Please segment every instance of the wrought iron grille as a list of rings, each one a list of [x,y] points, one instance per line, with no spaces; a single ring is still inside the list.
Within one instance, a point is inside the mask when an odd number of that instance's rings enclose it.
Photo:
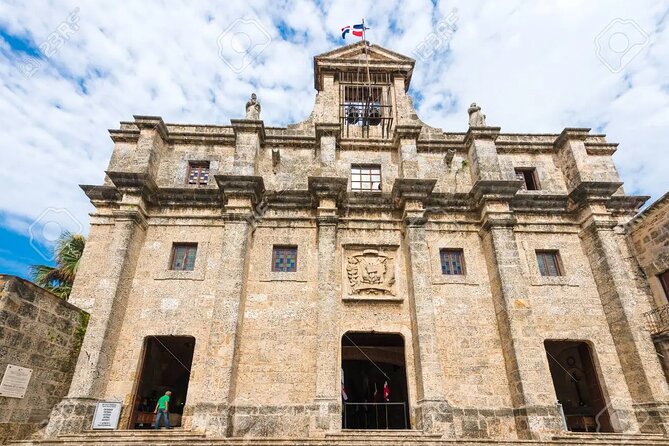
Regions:
[[[344,136],[353,137],[359,136],[364,137],[377,136],[383,138],[389,138],[392,124],[392,106],[388,73],[370,73],[370,82],[366,82],[367,76],[360,76],[356,73],[340,73],[340,119]]]
[[[644,313],[649,331],[654,335],[669,331],[669,304],[663,306],[646,313]]]

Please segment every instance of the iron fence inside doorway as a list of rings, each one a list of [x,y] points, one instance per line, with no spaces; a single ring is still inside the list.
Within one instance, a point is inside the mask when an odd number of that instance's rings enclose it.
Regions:
[[[408,424],[406,408],[406,402],[343,402],[343,407],[344,429],[354,428],[365,429],[391,429],[389,422],[396,412],[393,408],[401,409],[401,413],[404,429],[408,429]],[[356,426],[349,426],[349,416],[353,416]],[[397,429],[402,428],[398,426]]]

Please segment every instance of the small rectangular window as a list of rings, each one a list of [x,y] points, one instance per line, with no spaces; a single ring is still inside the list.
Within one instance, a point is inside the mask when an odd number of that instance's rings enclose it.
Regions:
[[[277,272],[296,272],[297,268],[297,247],[273,246],[272,265],[272,271]]]
[[[351,170],[351,191],[381,191],[381,169],[379,165],[352,165]]]
[[[516,178],[524,182],[521,188],[523,190],[539,190],[539,184],[535,168],[516,168],[515,171]]]
[[[441,249],[440,254],[442,274],[447,275],[465,275],[464,262],[464,257],[462,249],[457,250],[451,249]]]
[[[562,276],[562,270],[560,264],[559,253],[556,251],[536,251],[537,260],[540,273],[543,276]]]
[[[170,269],[174,270],[189,271],[194,270],[197,248],[197,244],[178,244],[174,243],[172,250],[172,256],[170,264]]]
[[[190,185],[207,185],[209,178],[209,172],[210,162],[190,162],[189,164],[187,182]]]
[[[667,270],[657,276],[660,281],[665,294],[665,296],[669,301],[669,270]]]

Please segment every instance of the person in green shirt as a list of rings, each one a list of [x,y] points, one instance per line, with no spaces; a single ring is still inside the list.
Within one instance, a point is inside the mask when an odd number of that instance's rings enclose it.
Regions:
[[[164,418],[164,422],[166,429],[170,429],[169,412],[169,403],[172,392],[168,390],[158,401],[154,412],[156,415],[155,425],[155,429],[160,429],[161,418]]]

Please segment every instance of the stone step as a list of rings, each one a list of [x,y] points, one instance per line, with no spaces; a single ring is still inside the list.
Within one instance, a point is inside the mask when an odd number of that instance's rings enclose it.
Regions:
[[[99,446],[134,446],[138,445],[157,446],[291,446],[299,445],[306,446],[336,446],[340,445],[353,446],[399,445],[440,446],[444,445],[461,446],[510,446],[577,445],[622,446],[669,445],[669,438],[658,435],[641,434],[635,435],[591,433],[567,433],[555,436],[550,440],[545,441],[523,440],[465,439],[452,439],[440,438],[440,434],[429,434],[418,431],[347,431],[329,433],[323,438],[208,438],[204,435],[183,430],[139,431],[127,430],[123,431],[92,431],[79,434],[64,435],[52,440],[28,440],[11,442],[10,444],[28,446],[72,446],[76,445]]]

